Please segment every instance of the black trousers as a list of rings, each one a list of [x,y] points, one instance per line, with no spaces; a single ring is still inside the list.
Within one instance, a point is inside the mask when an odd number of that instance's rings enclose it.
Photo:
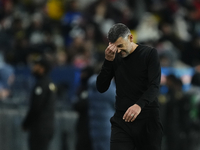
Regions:
[[[117,115],[115,112],[115,114],[110,120],[112,126],[111,127],[111,135],[110,146],[110,150],[161,150],[161,143],[163,134],[163,130],[162,125],[159,118],[151,118],[139,119],[132,122],[126,122],[122,119],[122,115]]]
[[[28,141],[29,145],[29,150],[48,150],[51,141],[53,136],[53,133],[41,133],[43,134],[36,132],[31,132],[30,134],[29,132],[29,137]]]

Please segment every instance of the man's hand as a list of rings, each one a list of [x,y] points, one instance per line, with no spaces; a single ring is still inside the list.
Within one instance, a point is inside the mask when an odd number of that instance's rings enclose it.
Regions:
[[[125,113],[123,117],[123,121],[124,120],[127,122],[131,122],[129,121],[133,122],[140,113],[141,111],[141,107],[139,105],[135,104],[133,106],[129,107],[127,111]]]
[[[117,47],[113,44],[109,43],[109,46],[106,48],[105,53],[105,59],[109,61],[113,61],[115,57],[115,55],[117,51]]]

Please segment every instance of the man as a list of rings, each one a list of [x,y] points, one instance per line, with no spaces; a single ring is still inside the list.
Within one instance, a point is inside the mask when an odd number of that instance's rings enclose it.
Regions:
[[[159,92],[159,88],[161,72],[160,66],[159,59],[156,49],[150,47],[137,44],[133,42],[133,37],[128,27],[123,24],[119,23],[110,28],[108,35],[108,39],[110,42],[108,46],[105,51],[105,60],[100,73],[99,74],[96,83],[98,91],[102,93],[106,91],[109,87],[112,79],[114,77],[116,84],[116,100],[115,105],[116,111],[114,115],[110,120],[112,125],[110,150],[115,150],[161,150],[161,141],[163,133],[161,124],[159,116],[159,107],[158,103],[157,96]]]
[[[53,83],[51,81],[48,76],[48,74],[50,71],[51,66],[49,62],[45,59],[42,58],[35,61],[33,66],[32,69],[32,73],[36,78],[36,83],[34,87],[31,95],[30,104],[30,108],[23,122],[22,127],[24,131],[29,131],[29,149],[32,150],[47,150],[51,140],[53,136],[54,127],[55,99],[55,87]]]

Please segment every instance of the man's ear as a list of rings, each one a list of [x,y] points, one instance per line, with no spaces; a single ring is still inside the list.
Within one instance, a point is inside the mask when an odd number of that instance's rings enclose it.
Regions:
[[[129,41],[132,42],[133,42],[133,35],[131,33],[129,36]]]

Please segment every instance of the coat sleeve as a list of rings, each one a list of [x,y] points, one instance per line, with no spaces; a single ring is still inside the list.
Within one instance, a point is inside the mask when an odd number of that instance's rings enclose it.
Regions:
[[[155,100],[159,93],[160,81],[161,75],[161,71],[159,57],[156,49],[153,48],[150,53],[147,61],[148,67],[148,88],[144,93],[142,96],[136,103],[137,104],[142,108],[146,105],[147,105]]]
[[[105,60],[103,64],[100,72],[98,76],[97,77],[96,84],[97,90],[101,93],[102,93],[108,90],[111,81],[114,76],[113,62],[111,61]]]

